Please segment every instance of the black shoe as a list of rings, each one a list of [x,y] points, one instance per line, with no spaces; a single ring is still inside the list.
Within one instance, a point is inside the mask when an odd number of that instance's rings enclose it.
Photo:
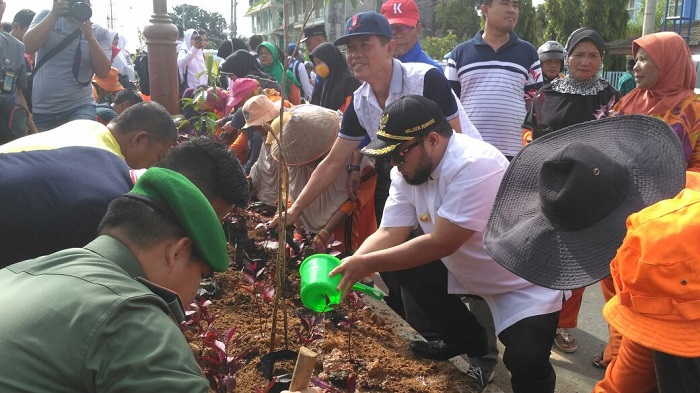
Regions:
[[[456,356],[461,355],[466,353],[466,347],[460,343],[446,343],[441,340],[436,340],[434,341],[412,341],[410,344],[410,348],[418,357],[423,358],[437,360],[447,360]]]
[[[493,381],[495,374],[494,370],[487,369],[476,366],[472,366],[470,365],[468,370],[467,375],[476,385],[480,390],[478,391],[482,391],[486,388],[487,384]]]

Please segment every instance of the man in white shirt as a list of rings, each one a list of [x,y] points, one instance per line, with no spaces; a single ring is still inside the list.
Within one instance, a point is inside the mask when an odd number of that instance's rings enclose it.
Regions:
[[[389,156],[395,166],[391,172],[391,186],[380,228],[366,240],[354,255],[343,260],[343,264],[329,274],[343,274],[339,287],[346,294],[354,283],[373,272],[404,271],[441,259],[448,271],[444,286],[452,296],[467,294],[483,297],[491,309],[497,333],[506,347],[504,361],[512,375],[512,385],[515,392],[554,392],[555,373],[548,359],[564,292],[537,286],[513,274],[491,259],[483,247],[483,232],[508,162],[504,155],[487,143],[454,133],[438,106],[424,97],[414,95],[401,97],[384,111],[375,142],[362,149],[363,154],[374,156]],[[437,319],[445,312],[440,302],[429,303],[430,294],[423,286],[437,286],[417,277],[413,281],[402,281],[402,289],[408,290],[418,302],[424,302],[423,311]],[[482,388],[486,386],[488,371],[472,365],[468,373]],[[479,356],[478,336],[471,336],[472,342],[466,354]],[[413,227],[419,225],[426,234],[406,241]],[[479,331],[471,323],[461,328],[466,338]]]

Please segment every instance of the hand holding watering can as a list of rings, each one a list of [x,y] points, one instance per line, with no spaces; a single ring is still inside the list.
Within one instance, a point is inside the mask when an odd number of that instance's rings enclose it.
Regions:
[[[326,254],[316,254],[306,258],[300,267],[301,283],[301,300],[306,307],[314,311],[321,312],[329,311],[333,305],[338,305],[350,290],[356,290],[367,294],[379,300],[383,299],[383,293],[379,290],[356,282],[371,272],[358,275],[362,268],[355,269],[355,265],[362,265],[359,260],[348,265],[349,260],[357,257],[345,258],[343,263],[336,257]]]

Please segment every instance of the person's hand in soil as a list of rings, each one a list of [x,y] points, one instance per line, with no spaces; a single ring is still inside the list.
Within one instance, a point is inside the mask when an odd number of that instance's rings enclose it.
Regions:
[[[285,221],[287,226],[292,225],[297,219],[301,212],[296,212],[293,206],[287,209],[286,216],[284,213],[280,216],[281,215],[277,215],[267,224],[269,228],[274,228],[278,226],[280,222]]]
[[[329,278],[342,273],[342,278],[337,288],[341,293],[341,302],[350,291],[352,286],[366,276],[374,272],[368,270],[368,266],[363,256],[352,256],[343,259],[341,265],[332,270],[329,274]]]

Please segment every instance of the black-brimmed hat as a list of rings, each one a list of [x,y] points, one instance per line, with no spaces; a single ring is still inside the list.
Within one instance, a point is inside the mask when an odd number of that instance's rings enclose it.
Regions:
[[[327,36],[324,24],[318,24],[320,25],[309,26],[311,27],[306,27],[303,32],[303,38],[299,41],[303,43],[312,36],[317,35],[322,35],[325,37]]]
[[[377,139],[362,149],[362,153],[369,156],[382,156],[390,153],[401,143],[426,135],[440,126],[450,126],[439,105],[430,99],[416,95],[407,95],[390,104],[383,112],[377,133]]]
[[[541,137],[525,147],[513,160],[504,176],[484,233],[484,247],[494,260],[513,273],[535,284],[552,289],[572,289],[588,286],[611,274],[609,266],[626,233],[626,220],[629,215],[663,199],[672,198],[684,187],[686,162],[678,136],[667,124],[658,119],[640,115],[626,115],[573,125]]]

